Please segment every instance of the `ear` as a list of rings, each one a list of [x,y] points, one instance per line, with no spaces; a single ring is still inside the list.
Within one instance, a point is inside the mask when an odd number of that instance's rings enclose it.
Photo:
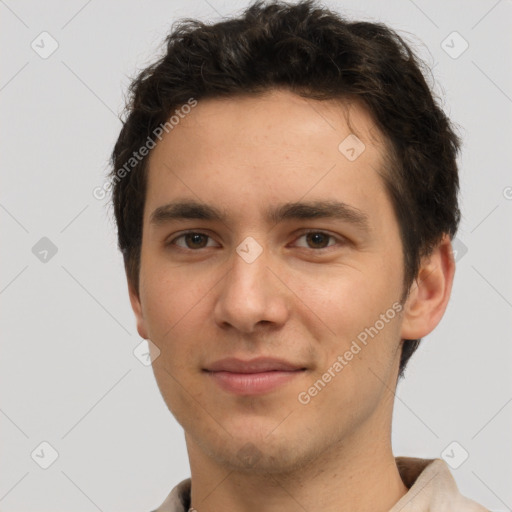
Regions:
[[[440,242],[428,257],[422,260],[417,276],[409,291],[409,295],[405,303],[401,335],[402,339],[419,339],[430,333],[439,323],[446,309],[451,292],[455,269],[455,264],[450,237],[445,234]]]
[[[129,278],[127,278],[128,282],[129,295],[131,306],[136,318],[137,330],[140,336],[144,339],[150,339],[145,325],[139,293],[135,290],[135,286],[131,282]]]

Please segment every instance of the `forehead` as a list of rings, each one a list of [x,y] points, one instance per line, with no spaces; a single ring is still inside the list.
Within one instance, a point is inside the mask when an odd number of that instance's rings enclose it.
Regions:
[[[366,106],[360,101],[354,98],[325,100],[321,101],[302,97],[285,89],[277,89],[255,94],[238,95],[222,98],[211,98],[201,99],[188,113],[173,117],[176,124],[152,154],[158,154],[166,147],[179,144],[186,138],[191,142],[199,140],[205,145],[205,149],[210,145],[221,147],[224,151],[231,148],[234,153],[237,149],[235,142],[242,145],[244,149],[263,144],[266,148],[277,147],[286,150],[294,146],[293,142],[307,137],[309,150],[319,143],[326,150],[333,146],[336,150],[339,137],[353,133],[366,142],[380,145],[383,138]]]
[[[284,89],[261,94],[202,100],[165,135],[150,154],[145,216],[175,197],[184,197],[209,203],[215,200],[224,209],[239,213],[268,210],[268,204],[297,201],[304,196],[311,200],[333,200],[363,202],[382,192],[382,183],[378,174],[382,169],[385,146],[380,132],[366,109],[359,102],[334,100],[322,101],[303,98]]]

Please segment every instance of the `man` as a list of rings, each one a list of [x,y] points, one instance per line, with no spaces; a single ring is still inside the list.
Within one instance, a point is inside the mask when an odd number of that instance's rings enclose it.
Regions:
[[[391,425],[395,385],[420,340],[437,326],[445,310],[453,283],[454,265],[451,243],[459,221],[456,155],[460,144],[448,120],[433,99],[412,52],[396,33],[381,24],[350,22],[310,2],[252,4],[241,17],[208,26],[198,22],[182,22],[167,39],[167,53],[133,82],[128,114],[112,155],[113,202],[138,334],[150,341],[155,376],[166,405],[184,429],[192,476],[175,487],[157,511],[297,511],[484,511],[483,507],[460,495],[445,462],[392,456]]]

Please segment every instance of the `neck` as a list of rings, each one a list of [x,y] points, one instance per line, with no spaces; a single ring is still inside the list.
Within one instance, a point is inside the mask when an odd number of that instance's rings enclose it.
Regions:
[[[392,507],[408,490],[401,480],[391,449],[390,439],[386,444],[382,434],[358,432],[357,438],[367,440],[363,445],[354,439],[333,444],[307,464],[284,473],[252,473],[248,471],[240,472],[225,466],[207,456],[193,440],[186,436],[191,470],[191,505],[199,512],[217,512],[221,510],[236,510],[240,512],[290,512],[300,510],[321,510],[325,512],[361,512],[369,510],[376,512],[388,512]]]

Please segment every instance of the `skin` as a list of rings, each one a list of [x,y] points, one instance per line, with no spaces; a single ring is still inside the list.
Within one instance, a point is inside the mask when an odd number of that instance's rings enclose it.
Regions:
[[[401,312],[388,322],[306,406],[298,401],[299,392],[307,391],[350,346],[360,332],[372,325],[402,296],[404,269],[399,227],[380,175],[385,149],[382,137],[367,111],[360,104],[305,99],[285,90],[273,90],[262,95],[203,100],[150,152],[148,186],[144,213],[139,296],[129,282],[130,298],[141,337],[151,340],[162,352],[152,363],[157,383],[168,408],[184,428],[191,469],[193,506],[200,512],[224,510],[283,512],[301,509],[331,511],[387,511],[408,491],[400,479],[391,448],[391,421],[398,370],[401,340],[424,337],[439,323],[450,295],[454,269],[450,240],[446,236],[423,263]],[[260,356],[283,358],[307,369],[270,393],[254,396],[236,396],[220,388],[203,369],[213,362],[226,357],[250,359]],[[366,229],[342,219],[293,219],[274,224],[265,219],[266,208],[290,201],[341,200],[367,217]],[[210,204],[227,212],[225,220],[180,219],[158,224],[149,222],[155,209],[180,198]],[[358,159],[350,162],[337,147],[352,132],[366,145]],[[235,250],[250,235],[263,250],[253,263],[247,263]],[[333,236],[312,239],[304,234],[305,228]],[[207,236],[191,239],[179,236],[188,229]],[[252,461],[241,456],[249,451]]]

